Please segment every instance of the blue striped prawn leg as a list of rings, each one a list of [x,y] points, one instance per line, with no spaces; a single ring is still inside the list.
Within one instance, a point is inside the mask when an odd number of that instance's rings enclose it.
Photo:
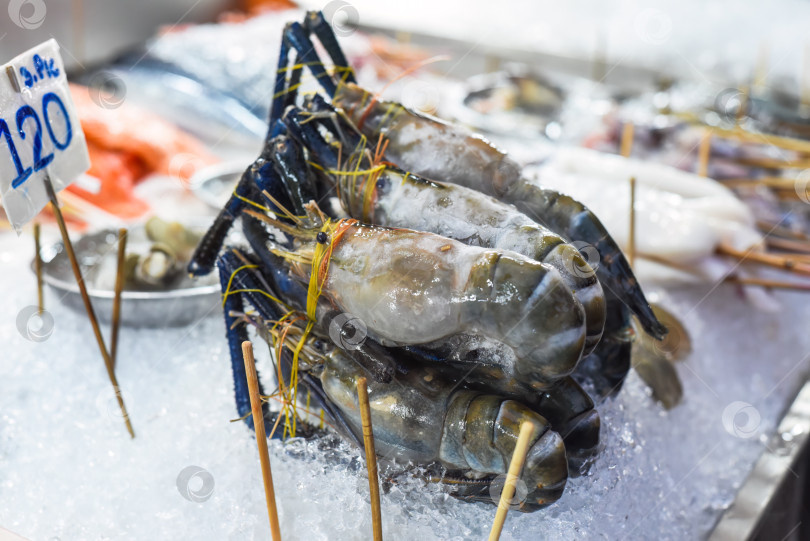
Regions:
[[[254,430],[254,418],[250,416],[251,410],[250,398],[242,353],[242,343],[248,339],[248,333],[244,322],[239,320],[236,314],[241,314],[245,312],[244,300],[247,295],[241,291],[254,288],[245,282],[250,278],[245,274],[237,271],[245,265],[232,253],[226,252],[216,261],[219,268],[221,286],[224,299],[224,316],[234,383],[234,391],[238,417],[245,417],[245,421],[250,428]],[[251,302],[261,307],[260,311],[264,312],[263,317],[268,318],[280,316],[274,307],[264,301],[254,297]],[[268,432],[272,428],[267,420],[268,406],[263,403],[262,408]],[[260,381],[259,390],[260,394],[264,394]]]
[[[197,246],[189,263],[187,270],[193,276],[202,276],[211,272],[226,238],[235,221],[243,212],[246,208],[257,207],[277,210],[273,203],[262,195],[262,191],[266,191],[283,205],[290,205],[286,190],[282,183],[276,181],[277,174],[272,163],[260,157],[244,171],[233,193]]]
[[[226,250],[217,261],[224,298],[224,315],[233,375],[236,406],[238,415],[243,418],[250,429],[254,428],[247,382],[242,354],[241,344],[249,339],[245,323],[237,315],[245,313],[245,302],[249,303],[257,312],[256,317],[262,321],[278,321],[288,307],[282,305],[273,287],[280,282],[289,293],[294,287],[289,277],[267,275],[268,268],[258,268],[251,256],[243,255],[240,259],[233,250]],[[391,354],[371,340],[345,353],[373,381],[390,381],[394,370],[385,370],[393,365]],[[306,372],[299,372],[299,381],[308,387],[318,403],[332,421],[334,427],[345,436],[357,442],[341,413],[324,395],[320,380]],[[292,354],[289,348],[282,348],[281,357],[277,359],[283,377],[288,386],[293,362]],[[269,412],[266,403],[262,407],[265,423],[266,433],[270,435],[275,416]],[[323,325],[329,326],[328,319],[324,318],[318,330],[323,334]],[[259,381],[259,393],[265,394]],[[281,437],[281,432],[275,432],[274,437]]]
[[[245,171],[225,206],[221,209],[210,228],[206,232],[194,252],[188,266],[188,272],[193,276],[203,276],[208,274],[212,271],[224,242],[234,222],[246,205],[245,200],[259,199],[258,191],[249,172]]]
[[[274,95],[270,110],[270,127],[279,118],[286,107],[294,103],[298,93],[302,67],[308,68],[318,82],[330,96],[336,92],[336,80],[327,71],[325,66],[319,58],[314,44],[310,36],[314,34],[326,50],[335,66],[338,81],[353,83],[355,78],[346,58],[338,44],[337,39],[328,23],[324,19],[321,12],[310,11],[306,15],[303,25],[295,22],[286,25],[282,37],[278,65],[274,87]],[[294,63],[289,65],[289,56],[294,49],[297,53]]]

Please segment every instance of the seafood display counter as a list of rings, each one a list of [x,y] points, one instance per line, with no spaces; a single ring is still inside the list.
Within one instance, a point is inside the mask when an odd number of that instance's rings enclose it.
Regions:
[[[371,35],[387,19],[371,16],[361,28],[338,21],[337,11],[353,16],[351,4],[333,1],[321,11],[246,8],[212,23],[170,29],[105,64],[65,74],[55,40],[16,58],[6,73],[23,101],[15,65],[31,95],[56,87],[41,100],[49,139],[27,140],[22,124],[40,114],[29,104],[18,105],[17,132],[4,131],[18,177],[0,180],[10,232],[0,232],[0,292],[7,306],[0,335],[0,533],[31,539],[279,539],[391,539],[734,539],[807,539],[810,408],[810,282],[810,143],[801,101],[791,110],[769,90],[717,90],[718,82],[672,79],[645,65],[608,66],[605,59],[568,59],[557,49],[539,56],[516,36],[502,47],[485,37],[482,53],[456,25],[446,40],[433,24],[412,35],[408,25]],[[39,211],[39,182],[47,196],[29,241],[27,221]],[[641,41],[659,39],[646,26],[652,12],[642,11]],[[456,64],[441,71],[435,53],[448,53]],[[58,99],[59,118],[47,107]]]
[[[0,397],[2,456],[0,463],[0,515],[10,518],[2,526],[28,538],[237,538],[269,536],[253,440],[241,423],[227,423],[234,416],[229,357],[223,343],[219,301],[211,302],[209,315],[185,329],[132,330],[123,333],[117,369],[138,437],[128,439],[115,400],[95,357],[86,352],[93,338],[85,317],[60,304],[55,293],[46,294],[46,305],[53,315],[53,331],[46,341],[32,342],[18,331],[16,308],[29,305],[36,294],[29,266],[32,252],[20,252],[12,235],[2,238],[3,296],[8,307],[1,333],[7,346],[0,362],[4,391]],[[656,405],[644,383],[632,372],[618,398],[601,403],[603,449],[588,473],[571,479],[563,498],[544,512],[510,515],[502,539],[567,538],[646,538],[677,539],[706,537],[733,501],[761,454],[770,452],[775,431],[809,369],[810,336],[794,324],[810,317],[801,293],[778,293],[783,309],[774,315],[753,311],[738,298],[730,284],[713,290],[697,288],[671,292],[651,292],[651,296],[681,317],[692,337],[694,352],[677,366],[685,390],[682,405],[668,412]],[[297,536],[315,539],[366,539],[371,520],[367,510],[368,491],[358,450],[328,441],[295,440],[284,444],[273,442],[271,452],[282,527]],[[492,506],[459,502],[434,485],[407,478],[383,491],[382,504],[383,529],[389,538],[464,539],[485,537],[491,523]],[[192,466],[211,476],[181,477]],[[269,369],[267,353],[258,348],[259,366]]]

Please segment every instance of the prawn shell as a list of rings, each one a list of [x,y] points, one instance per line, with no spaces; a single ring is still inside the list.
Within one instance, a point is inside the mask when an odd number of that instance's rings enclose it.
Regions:
[[[420,164],[419,174],[427,178],[470,186],[491,184],[495,196],[502,196],[520,179],[521,169],[519,165],[481,136],[452,126],[440,119],[408,110],[399,103],[374,100],[372,94],[352,83],[340,84],[333,100],[334,105],[343,108],[356,125],[366,134],[375,133],[382,134],[391,141],[387,153],[388,157],[396,164]],[[481,178],[478,182],[471,180]]]
[[[482,249],[429,233],[364,226],[351,227],[333,251],[324,291],[341,309],[358,317],[367,325],[369,334],[385,345],[424,344],[461,333],[479,333],[509,345],[518,357],[517,372],[539,388],[573,371],[582,354],[585,341],[585,311],[554,268],[512,252]]]
[[[514,207],[474,190],[456,185],[429,181],[392,167],[386,167],[377,177],[371,175],[359,182],[356,175],[337,175],[342,202],[353,216],[366,216],[368,202],[372,200],[370,222],[391,227],[402,227],[422,231],[427,231],[458,240],[469,245],[513,251],[554,267],[559,273],[585,310],[587,329],[585,356],[592,351],[602,337],[606,310],[603,292],[595,273],[575,247],[567,244],[562,237],[530,219]]]

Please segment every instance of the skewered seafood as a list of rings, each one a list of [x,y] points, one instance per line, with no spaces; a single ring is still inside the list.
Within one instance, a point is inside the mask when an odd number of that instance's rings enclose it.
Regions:
[[[309,152],[319,158],[319,168],[331,181],[332,187],[336,187],[343,207],[350,216],[378,225],[428,231],[472,245],[513,251],[551,266],[558,271],[565,282],[585,309],[587,332],[585,354],[590,353],[601,338],[605,316],[604,297],[595,273],[576,248],[548,229],[525,216],[512,206],[465,187],[429,181],[390,165],[373,163],[363,140],[351,125],[343,124],[334,134],[341,149],[347,149],[343,163],[338,163],[338,156],[310,123],[314,116],[329,108],[317,95],[311,105],[316,111],[310,114],[291,109],[285,115],[285,124],[303,140],[310,142]],[[284,153],[289,145],[281,141],[273,153]]]
[[[628,242],[629,177],[636,178],[635,208],[637,225],[635,239],[637,258],[636,272],[647,280],[679,278],[689,280],[715,280],[729,270],[716,257],[717,248],[723,243],[739,250],[747,250],[761,243],[763,237],[756,231],[750,211],[730,190],[715,181],[659,164],[647,164],[640,161],[578,148],[562,148],[536,171],[538,178],[553,188],[564,189],[593,207],[608,226],[619,244],[626,247]]]
[[[531,407],[507,394],[494,394],[474,385],[474,379],[462,384],[458,370],[449,364],[429,363],[412,351],[399,348],[384,348],[370,337],[359,342],[344,334],[331,342],[328,337],[335,337],[333,323],[340,320],[325,302],[318,302],[318,317],[309,334],[291,324],[283,334],[297,337],[276,342],[282,372],[280,394],[291,393],[300,381],[323,406],[336,430],[361,445],[361,424],[355,389],[357,377],[371,375],[369,390],[377,451],[396,462],[418,464],[426,468],[431,476],[451,485],[456,496],[475,501],[490,501],[489,485],[496,475],[505,473],[521,422],[530,422],[534,428],[529,458],[521,478],[527,487],[527,498],[519,509],[530,512],[556,500],[562,494],[568,475],[568,450],[590,453],[598,440],[599,420],[587,395],[567,377],[540,393],[525,389],[525,396],[533,402]],[[228,251],[218,261],[226,295],[226,318],[239,324],[241,316],[265,333],[272,330],[289,306],[273,300],[275,290],[288,292],[283,301],[298,306],[308,300],[306,288],[289,274],[276,267],[254,265],[260,261],[279,263],[279,257],[263,249],[260,257]],[[271,241],[259,222],[245,218],[245,231],[253,247],[261,249]],[[244,325],[236,325],[228,335],[231,348],[247,336]],[[243,300],[248,300],[261,315],[243,316]],[[371,368],[369,363],[395,363],[395,372]],[[299,364],[294,359],[296,350],[302,355]],[[566,444],[558,430],[566,429]],[[289,375],[299,366],[297,378]]]
[[[488,194],[513,204],[535,222],[545,225],[569,242],[578,243],[597,257],[596,274],[604,290],[608,317],[603,338],[582,368],[582,375],[596,386],[601,395],[617,392],[630,365],[631,312],[636,314],[645,332],[660,340],[667,331],[656,319],[640,288],[624,255],[598,219],[581,203],[563,194],[537,186],[522,178],[520,168],[513,160],[480,137],[434,118],[414,113],[400,104],[383,102],[356,85],[351,71],[331,29],[319,13],[309,12],[303,25],[292,23],[285,29],[275,90],[276,98],[271,109],[271,119],[279,119],[285,107],[294,103],[303,67],[310,69],[318,82],[333,99],[333,104],[343,109],[360,130],[373,142],[384,136],[387,145],[384,160],[392,162],[406,170],[433,180],[459,184]],[[335,66],[333,75],[326,71],[310,38],[312,34],[316,35],[329,54]],[[287,57],[291,47],[297,51],[299,61],[289,66]]]
[[[375,158],[348,145],[346,162],[328,151],[329,144],[351,144],[364,139],[347,118],[342,125],[334,110],[298,111],[293,105],[303,65],[324,72],[308,45],[308,33],[317,33],[346,79],[351,75],[334,36],[319,14],[308,15],[305,28],[293,22],[285,31],[267,142],[258,160],[244,173],[233,194],[197,248],[188,271],[202,275],[219,265],[239,415],[250,412],[240,348],[249,322],[275,345],[280,390],[287,413],[286,427],[294,433],[297,416],[286,408],[296,400],[299,381],[310,390],[341,432],[359,442],[354,382],[359,373],[369,373],[376,382],[369,386],[379,448],[396,450],[396,459],[441,468],[460,498],[485,499],[491,481],[506,470],[508,451],[514,444],[519,419],[529,419],[536,429],[523,479],[531,489],[522,509],[529,512],[558,498],[564,487],[569,460],[576,467],[597,449],[599,420],[589,396],[570,377],[587,350],[594,379],[604,377],[603,393],[617,390],[629,366],[628,313],[620,298],[637,308],[646,330],[660,337],[665,331],[652,313],[623,256],[596,219],[578,203],[525,188],[552,218],[548,222],[563,228],[567,234],[554,233],[511,206],[467,187],[428,181],[381,162],[397,154],[378,150]],[[334,221],[311,202],[330,192],[323,176],[353,177],[368,189],[337,180],[344,204],[353,217]],[[509,165],[509,160],[481,140],[448,132],[447,138],[467,146],[458,159],[473,168],[478,150]],[[572,231],[582,231],[604,252],[599,270],[593,269],[566,241]],[[253,254],[228,250],[219,255],[227,231],[239,215]],[[434,204],[446,212],[404,205],[409,195]],[[327,359],[318,353],[328,335],[338,350]],[[453,239],[435,233],[460,237],[448,221],[470,229],[472,238]],[[444,418],[441,439],[422,437]],[[286,65],[291,44],[299,52],[299,61],[289,69]],[[359,322],[362,332],[344,330],[346,320]],[[392,224],[396,229],[361,223],[356,219]],[[333,96],[337,86],[325,77],[321,81]],[[603,302],[602,287],[606,282],[615,288]],[[405,222],[399,211],[420,214]],[[245,301],[258,310],[258,315],[245,312]],[[446,154],[447,145],[438,145],[435,153]],[[503,175],[489,167],[498,184]],[[610,332],[600,340],[603,325]]]
[[[523,510],[533,510],[559,497],[568,474],[567,458],[576,467],[598,447],[599,419],[588,396],[568,376],[581,356],[585,341],[585,311],[554,268],[515,253],[465,245],[434,234],[361,225],[355,221],[323,222],[316,210],[300,200],[302,183],[286,183],[281,171],[296,171],[307,164],[283,152],[291,160],[278,167],[261,158],[243,175],[240,197],[254,189],[252,207],[267,205],[265,214],[248,209],[243,228],[256,256],[223,253],[219,262],[240,415],[250,411],[238,354],[240,342],[247,337],[242,318],[245,299],[258,310],[261,322],[250,319],[265,330],[281,320],[297,321],[302,338],[331,336],[337,347],[376,379],[370,387],[372,402],[398,412],[396,424],[387,413],[378,418],[380,443],[399,449],[398,460],[443,468],[439,476],[452,483],[459,497],[486,501],[490,482],[505,470],[510,444],[492,443],[479,432],[492,422],[510,443],[517,437],[515,419],[529,419],[537,428],[530,466],[523,479],[531,489]],[[354,379],[325,370],[315,379],[322,363],[304,348],[302,363],[288,359],[292,389],[302,380],[345,434],[356,437],[356,410],[343,403]],[[362,321],[367,336],[356,350],[354,342],[332,337],[329,313],[336,309]],[[413,399],[435,413],[434,423],[447,416],[460,432],[450,431],[431,448],[419,435],[425,421],[418,410],[407,406]],[[437,391],[422,396],[410,387],[421,378],[432,382],[435,373]],[[305,215],[286,220],[278,198],[304,209]],[[286,241],[262,228],[266,221],[289,237]],[[282,134],[272,139],[273,147],[292,143]],[[477,412],[472,426],[464,420],[470,408]],[[277,354],[282,363],[290,351],[289,346]],[[271,188],[276,196],[265,190],[264,200],[255,190]],[[355,365],[343,363],[332,368],[344,370]],[[377,403],[375,397],[389,397]]]

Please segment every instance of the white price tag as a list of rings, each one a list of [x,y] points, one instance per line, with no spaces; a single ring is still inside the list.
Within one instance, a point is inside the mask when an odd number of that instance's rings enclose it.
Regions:
[[[71,96],[57,42],[51,39],[18,56],[0,68],[0,197],[11,224],[18,233],[23,225],[34,217],[49,201],[43,180],[47,172],[57,193],[90,167],[85,138]]]

